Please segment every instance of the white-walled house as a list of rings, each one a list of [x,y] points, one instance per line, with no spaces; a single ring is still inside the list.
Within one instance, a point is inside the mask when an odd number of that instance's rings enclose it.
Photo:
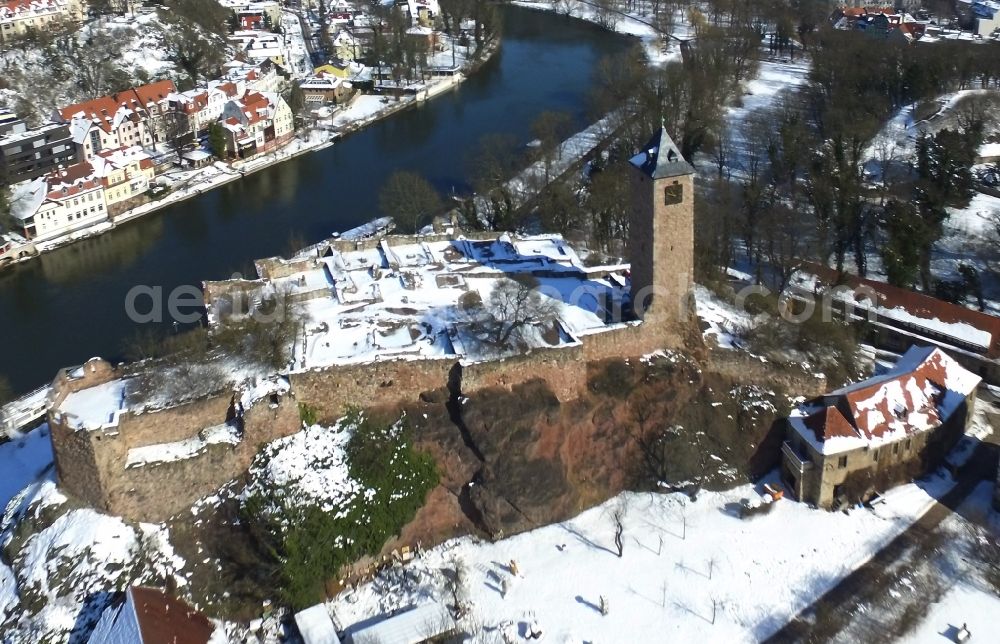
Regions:
[[[171,95],[170,100],[171,108],[186,117],[189,130],[196,135],[206,130],[213,123],[219,120],[227,102],[244,93],[246,89],[241,84],[228,81],[213,81],[206,87]]]
[[[107,221],[108,215],[103,183],[91,164],[85,161],[53,172],[44,177],[13,186],[11,192],[11,215],[20,221],[24,236],[36,242],[49,240]]]

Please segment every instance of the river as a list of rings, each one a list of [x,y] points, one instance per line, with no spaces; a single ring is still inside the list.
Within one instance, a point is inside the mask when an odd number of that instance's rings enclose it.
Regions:
[[[503,46],[492,60],[456,89],[413,109],[393,115],[320,151],[293,159],[127,224],[101,236],[72,244],[0,273],[0,371],[20,393],[50,380],[58,369],[98,355],[114,359],[121,357],[123,343],[138,327],[125,313],[125,296],[136,284],[160,288],[165,295],[179,285],[198,285],[203,280],[227,278],[237,271],[248,275],[253,259],[286,253],[293,238],[314,242],[378,216],[378,191],[391,172],[410,169],[428,178],[442,193],[467,189],[468,156],[482,136],[491,133],[511,134],[527,144],[532,121],[543,110],[571,111],[580,130],[587,124],[589,99],[598,59],[628,47],[631,41],[572,18],[506,6]]]

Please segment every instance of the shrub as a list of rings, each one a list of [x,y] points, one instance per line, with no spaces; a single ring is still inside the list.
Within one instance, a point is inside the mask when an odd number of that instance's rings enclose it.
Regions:
[[[312,426],[316,424],[318,420],[318,412],[316,408],[304,402],[301,402],[297,405],[302,423],[307,426]]]
[[[326,581],[362,557],[377,554],[389,538],[397,534],[423,504],[427,493],[438,484],[438,472],[432,458],[413,449],[408,429],[403,421],[392,424],[378,423],[366,418],[357,410],[350,410],[340,426],[353,429],[346,450],[348,472],[360,491],[336,507],[323,507],[319,501],[306,499],[292,489],[261,486],[244,500],[242,514],[248,528],[261,547],[280,567],[281,594],[284,602],[297,611],[322,601]],[[310,410],[299,407],[304,417]]]

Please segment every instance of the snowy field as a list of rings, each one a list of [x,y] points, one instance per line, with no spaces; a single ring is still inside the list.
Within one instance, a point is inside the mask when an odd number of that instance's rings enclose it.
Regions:
[[[951,561],[948,567],[954,572],[947,581],[948,588],[943,596],[929,606],[922,619],[911,633],[901,639],[906,644],[942,644],[953,641],[957,630],[965,624],[972,635],[971,642],[1000,642],[1000,597],[982,578],[982,562],[968,556],[957,544],[971,548],[974,554],[982,544],[968,543],[969,525],[979,525],[985,531],[982,537],[1000,541],[1000,514],[991,508],[994,486],[989,482],[982,482],[960,507],[959,512],[946,519],[944,526],[959,535],[938,557]]]
[[[793,501],[779,500],[768,514],[741,520],[736,513],[742,499],[759,497],[759,489],[747,485],[723,493],[700,493],[695,502],[680,494],[624,494],[569,521],[490,544],[463,537],[430,550],[406,568],[406,575],[391,572],[368,585],[344,593],[328,605],[337,622],[349,632],[352,626],[434,598],[449,601],[442,570],[454,568],[457,560],[468,573],[465,592],[471,605],[472,622],[481,623],[480,641],[522,641],[528,625],[536,620],[549,642],[758,641],[775,632],[793,616],[901,532],[927,509],[933,496],[948,487],[948,481],[937,476],[926,489],[910,484],[891,491],[886,504],[846,514],[814,510]],[[613,510],[625,503],[624,550],[620,559],[615,552]],[[602,596],[609,610],[606,616],[600,611]],[[510,572],[512,560],[519,574]]]
[[[1000,620],[995,616],[1000,615],[1000,598],[959,580],[943,599],[931,606],[924,620],[915,632],[903,638],[904,644],[941,644],[952,641],[957,631],[964,623],[973,636],[972,642],[1000,642]]]

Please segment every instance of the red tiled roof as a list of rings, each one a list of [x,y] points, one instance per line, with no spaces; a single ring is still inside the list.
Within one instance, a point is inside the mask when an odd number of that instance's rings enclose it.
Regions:
[[[132,90],[144,106],[161,101],[171,94],[176,92],[176,87],[172,80],[163,80],[138,87]]]
[[[823,441],[836,437],[852,437],[857,436],[852,426],[836,407],[830,405],[804,419],[805,425],[815,433],[818,440]]]
[[[839,437],[858,438],[868,441],[892,435],[907,435],[939,426],[942,421],[942,405],[948,391],[967,397],[981,380],[938,349],[912,347],[897,363],[897,370],[851,385],[807,403],[801,409],[806,413],[801,422],[821,443]]]
[[[143,644],[206,644],[214,631],[214,627],[207,617],[183,601],[167,595],[156,589],[144,587],[134,587],[129,589],[134,605]]]
[[[94,174],[93,166],[88,162],[82,162],[48,173],[45,177],[47,188],[47,198],[54,200],[63,200],[100,187],[101,182]]]
[[[991,341],[986,356],[990,358],[1000,358],[1000,318],[962,306],[943,301],[925,294],[872,280],[860,278],[852,274],[842,273],[821,265],[809,263],[803,266],[803,270],[816,275],[819,280],[829,286],[844,284],[855,289],[862,285],[877,293],[879,306],[890,309],[899,307],[916,317],[928,319],[936,319],[946,323],[964,323],[991,335]]]
[[[173,82],[169,80],[164,80],[124,91],[111,96],[104,96],[80,103],[74,104],[59,110],[59,114],[64,121],[70,121],[78,114],[83,113],[84,117],[97,122],[106,132],[110,132],[114,116],[120,107],[126,107],[134,112],[143,109],[147,109],[149,104],[157,102],[176,90]],[[129,117],[134,122],[140,120],[138,116],[134,114]]]

